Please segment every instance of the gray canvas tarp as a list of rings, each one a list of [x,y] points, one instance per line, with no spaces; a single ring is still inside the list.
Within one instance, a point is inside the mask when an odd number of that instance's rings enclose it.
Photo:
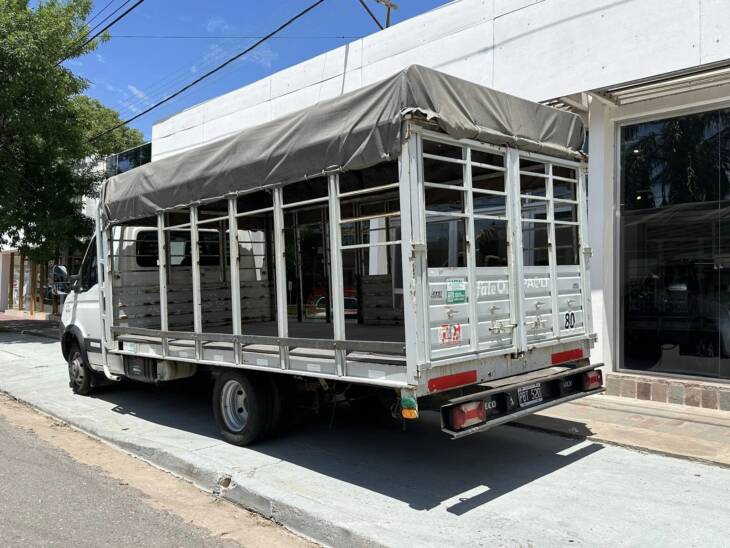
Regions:
[[[513,146],[525,150],[574,159],[579,157],[578,151],[584,139],[583,124],[578,116],[509,95],[421,66],[411,66],[392,77],[205,145],[140,167],[107,180],[102,190],[103,214],[108,222],[121,222],[150,216],[162,210],[189,205],[198,201],[279,183],[290,183],[319,175],[326,171],[363,169],[398,156],[400,152],[402,121],[409,114],[424,117],[438,124],[441,130],[456,138],[469,138],[492,144]]]

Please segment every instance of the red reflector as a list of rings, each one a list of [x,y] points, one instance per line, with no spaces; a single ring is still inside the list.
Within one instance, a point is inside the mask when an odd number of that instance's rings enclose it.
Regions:
[[[551,354],[551,361],[552,365],[555,365],[571,361],[580,359],[583,357],[583,353],[582,349],[574,349],[565,351]]]
[[[464,372],[435,378],[428,381],[428,388],[429,392],[432,392],[476,383],[477,379],[477,374],[476,369],[472,371]]]
[[[460,430],[479,423],[486,421],[486,409],[483,401],[471,402],[459,405],[451,409],[451,425],[454,430]]]
[[[602,380],[602,372],[599,370],[592,370],[584,373],[582,378],[583,390],[592,390],[601,387],[603,383]]]

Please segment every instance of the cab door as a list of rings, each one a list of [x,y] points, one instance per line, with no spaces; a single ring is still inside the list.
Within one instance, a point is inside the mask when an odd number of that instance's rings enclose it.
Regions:
[[[75,326],[81,331],[89,360],[93,364],[102,365],[102,329],[99,306],[100,306],[97,264],[97,249],[95,236],[89,243],[79,273],[79,279],[73,290],[67,297],[64,304],[64,316],[71,318],[63,323]]]

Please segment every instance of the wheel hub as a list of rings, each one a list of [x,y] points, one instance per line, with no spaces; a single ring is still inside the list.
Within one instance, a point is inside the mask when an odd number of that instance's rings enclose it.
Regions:
[[[83,364],[82,359],[79,353],[75,353],[69,361],[69,376],[72,383],[76,386],[80,386],[84,383],[85,373]]]
[[[229,380],[224,384],[221,394],[221,414],[227,428],[233,432],[240,432],[245,428],[248,421],[248,399],[245,391],[241,383],[236,380]]]

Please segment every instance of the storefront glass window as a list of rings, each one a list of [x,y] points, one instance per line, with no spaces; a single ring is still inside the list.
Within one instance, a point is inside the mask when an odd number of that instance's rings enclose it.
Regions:
[[[621,128],[621,298],[622,366],[628,369],[675,374],[730,379],[730,110],[694,114],[627,126]]]

